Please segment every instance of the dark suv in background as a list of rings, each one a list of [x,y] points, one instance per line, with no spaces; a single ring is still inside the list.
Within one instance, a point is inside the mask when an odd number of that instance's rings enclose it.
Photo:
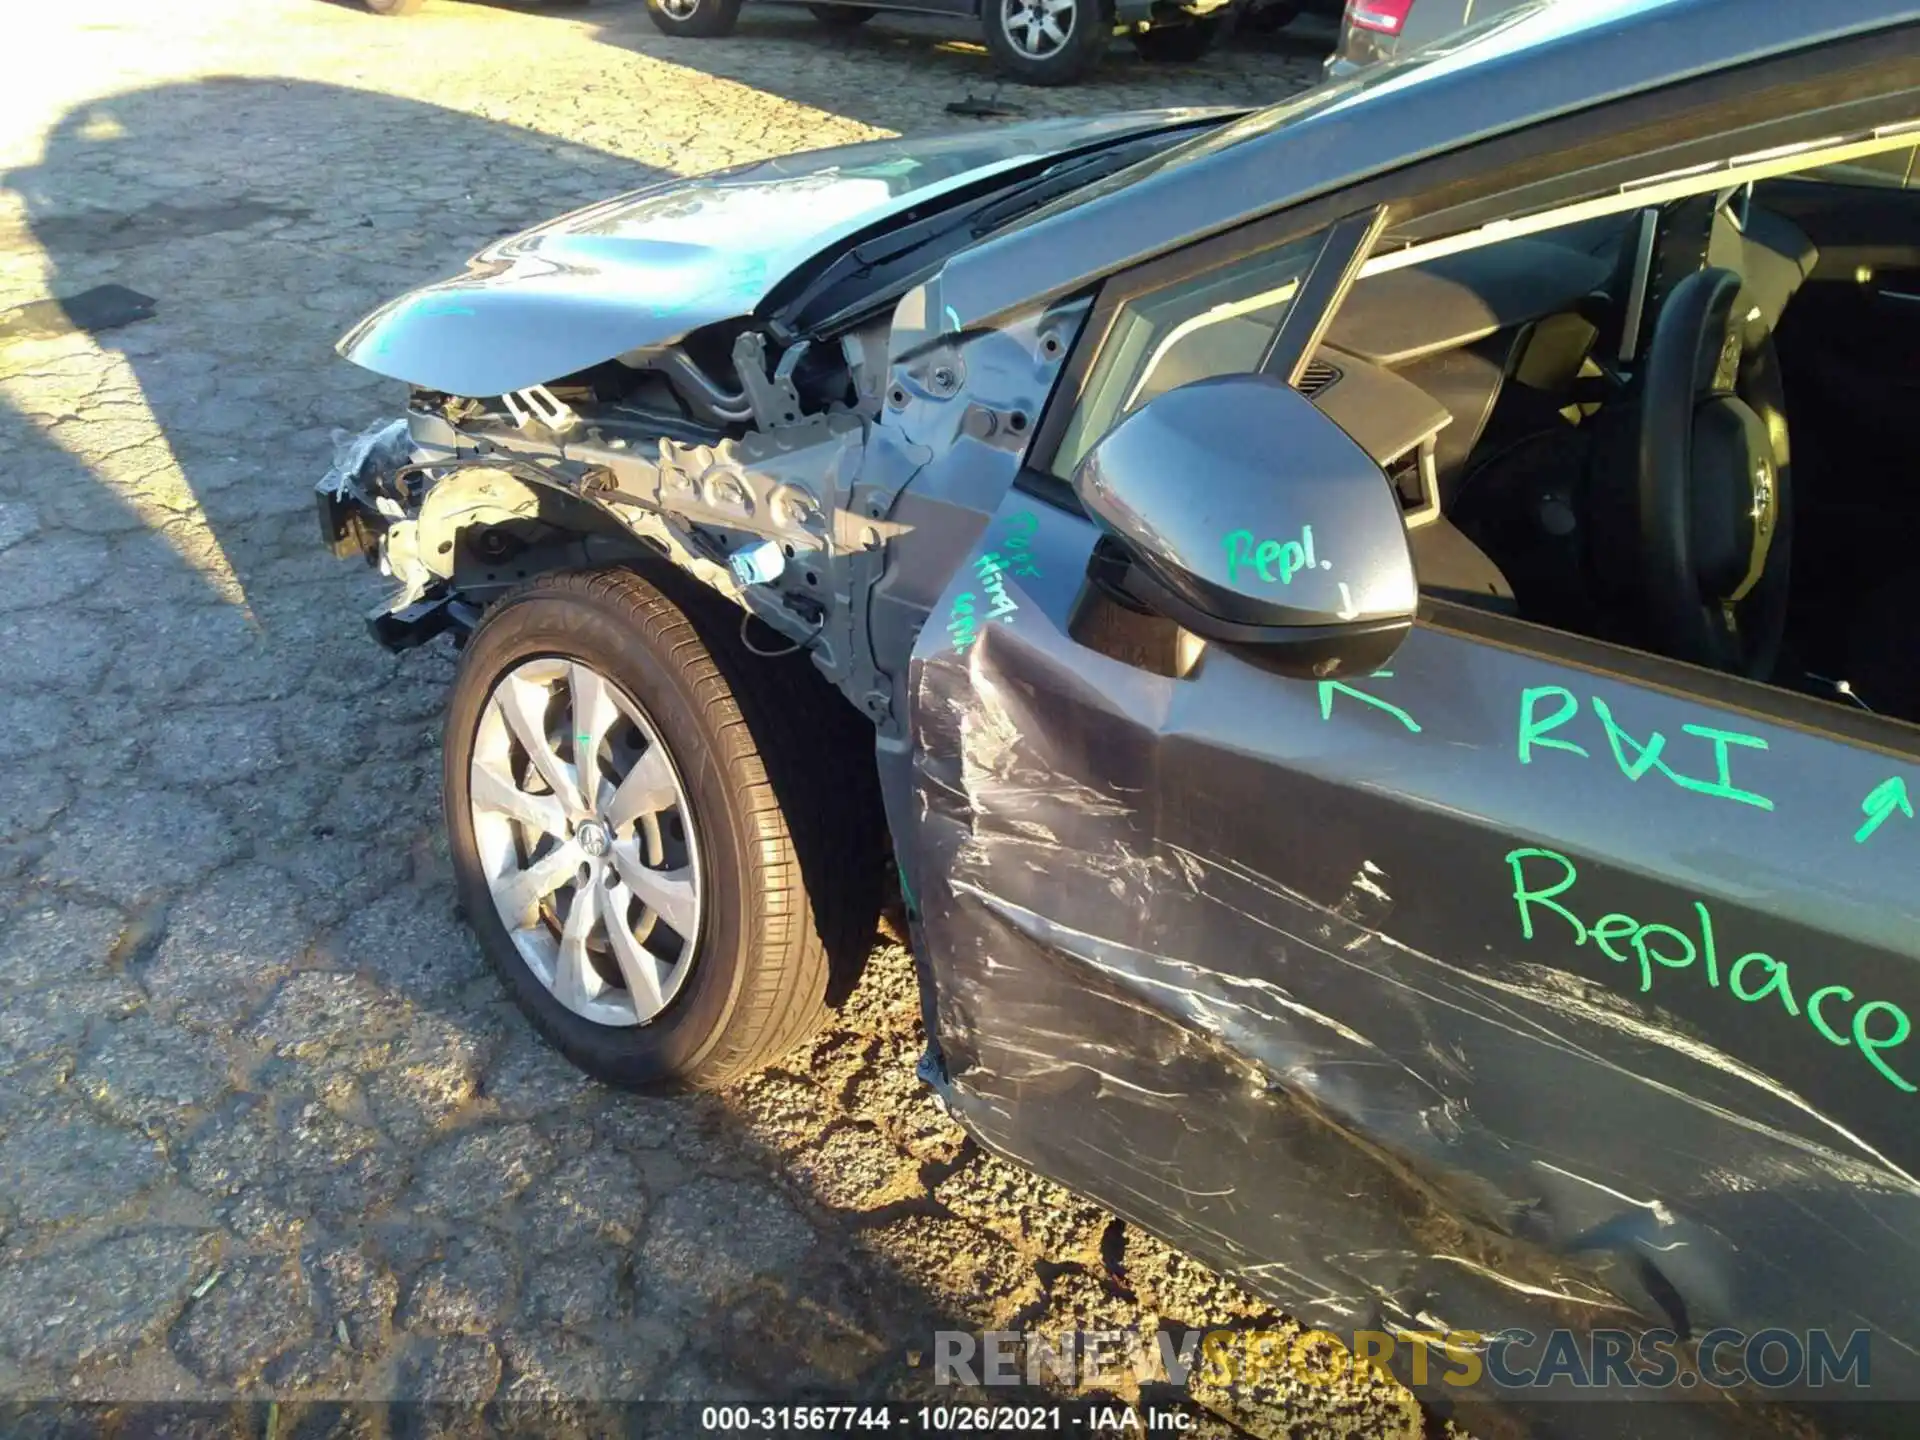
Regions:
[[[1339,24],[1344,12],[1345,0],[1244,0],[1236,24],[1242,28],[1261,33],[1269,33],[1283,29],[1304,15],[1319,15]]]
[[[1211,47],[1228,15],[1232,0],[862,0],[858,3],[812,3],[805,7],[828,28],[847,29],[866,23],[882,10],[978,19],[986,45],[1001,73],[1018,82],[1046,86],[1077,83],[1099,62],[1115,32],[1125,32],[1141,55],[1151,61],[1194,62]],[[647,0],[649,16],[664,34],[693,37],[720,37],[732,32],[743,0]]]

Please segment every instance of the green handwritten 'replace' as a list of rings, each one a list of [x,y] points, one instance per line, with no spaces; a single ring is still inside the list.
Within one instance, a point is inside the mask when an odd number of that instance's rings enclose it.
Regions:
[[[1570,928],[1576,947],[1592,943],[1613,962],[1638,966],[1641,993],[1651,992],[1657,969],[1687,970],[1699,966],[1711,990],[1723,989],[1716,935],[1711,914],[1705,903],[1693,902],[1699,938],[1678,927],[1613,912],[1589,924],[1561,901],[1577,883],[1577,869],[1567,857],[1544,848],[1519,848],[1505,856],[1513,878],[1513,895],[1524,940],[1536,939],[1535,910],[1558,916]],[[1803,1008],[1796,997],[1788,963],[1761,952],[1744,952],[1725,974],[1725,989],[1741,1002],[1776,1004],[1788,1017],[1802,1018],[1830,1045],[1853,1049],[1889,1083],[1907,1094],[1917,1089],[1891,1066],[1884,1053],[1906,1043],[1912,1024],[1900,1005],[1873,999],[1853,1009],[1850,1022],[1841,1017],[1843,1007],[1855,1004],[1855,992],[1845,985],[1827,984],[1810,992]],[[1870,1025],[1884,1014],[1891,1032],[1875,1035]]]

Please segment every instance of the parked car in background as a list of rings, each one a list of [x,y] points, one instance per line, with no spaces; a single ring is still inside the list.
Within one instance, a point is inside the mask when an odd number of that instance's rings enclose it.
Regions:
[[[409,15],[420,11],[425,0],[362,0],[365,8],[376,14],[392,16]],[[547,0],[552,5],[582,6],[591,3],[591,0]]]
[[[1238,24],[1244,29],[1262,33],[1271,33],[1285,28],[1304,15],[1321,15],[1338,21],[1344,13],[1344,0],[1244,0]]]
[[[1218,38],[1236,0],[923,0],[919,3],[865,2],[808,4],[805,8],[824,26],[845,30],[864,24],[883,11],[970,17],[980,20],[985,42],[1002,73],[1025,84],[1050,86],[1076,83],[1098,63],[1115,32],[1126,34],[1140,55],[1150,61],[1188,62],[1200,59]],[[702,38],[724,37],[734,29],[743,0],[647,0],[648,13],[658,29],[669,35]],[[418,12],[425,0],[362,0],[367,9],[385,16]],[[1288,20],[1305,8],[1338,7],[1338,0],[1268,0]],[[556,4],[586,4],[590,0],[550,0]]]
[[[1363,67],[1418,48],[1460,30],[1532,2],[1528,0],[1347,0],[1339,43],[1327,65],[1328,75],[1339,78]]]
[[[1200,58],[1213,45],[1233,0],[921,0],[917,3],[816,3],[805,7],[829,28],[844,29],[864,24],[882,11],[977,18],[998,68],[1008,77],[1026,84],[1050,86],[1076,83],[1097,64],[1116,30],[1125,32],[1144,59],[1187,62]],[[661,32],[678,36],[717,37],[732,32],[743,0],[646,0],[650,16]]]

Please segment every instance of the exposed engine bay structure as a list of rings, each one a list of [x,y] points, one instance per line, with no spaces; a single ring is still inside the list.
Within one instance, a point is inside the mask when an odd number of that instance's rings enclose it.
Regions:
[[[1920,1008],[1920,728],[1920,492],[1907,483],[1920,253],[1920,5],[1883,0],[1831,12],[1777,0],[1606,0],[1513,10],[1464,39],[1257,113],[1154,113],[825,151],[626,195],[490,247],[460,276],[386,305],[342,340],[349,359],[410,384],[408,413],[347,445],[318,497],[327,541],[395,579],[371,627],[395,649],[451,632],[464,646],[444,747],[451,853],[475,933],[532,1023],[587,1071],[620,1085],[718,1085],[806,1035],[870,931],[887,837],[911,918],[929,1045],[921,1072],[976,1137],[1110,1206],[1334,1332],[1446,1333],[1479,1363],[1429,1401],[1503,1403],[1470,1423],[1637,1436],[1799,1425],[1771,1401],[1920,1400],[1916,1008]],[[1558,1331],[1586,1349],[1622,1332],[1653,1340],[1549,1394],[1540,1349]],[[1821,1387],[1808,1358],[1869,1336],[1870,1374]],[[1889,1403],[1846,1414],[1848,1432],[1905,1434],[1913,1411]],[[1787,1330],[1799,1340],[1792,1377],[1759,1350],[1726,1345]]]
[[[411,643],[473,618],[475,605],[557,565],[550,547],[583,545],[573,563],[619,558],[641,547],[669,559],[811,652],[819,668],[876,722],[903,715],[904,652],[967,537],[917,511],[940,497],[920,490],[895,514],[905,483],[954,443],[1019,453],[1072,340],[1085,303],[1034,312],[962,362],[950,315],[911,316],[922,283],[952,251],[1065,193],[1169,147],[1226,112],[1172,112],[1010,126],[984,136],[868,145],[780,160],[616,199],[500,243],[475,259],[466,276],[403,297],[366,319],[340,345],[350,360],[415,386],[409,417],[360,438],[325,484],[332,532],[344,553],[358,553],[377,514],[403,518],[385,533],[382,561],[404,590],[377,628],[389,643]],[[876,612],[869,597],[886,572],[887,542],[913,534],[940,547],[923,570],[895,550],[892,583]],[[869,626],[886,624],[893,665],[878,665]],[[910,327],[918,326],[917,354],[893,360]]]

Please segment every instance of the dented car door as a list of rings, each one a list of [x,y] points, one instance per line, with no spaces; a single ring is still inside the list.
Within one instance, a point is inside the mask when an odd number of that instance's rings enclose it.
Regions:
[[[1650,1331],[1688,1368],[1704,1335],[1823,1331],[1836,1356],[1870,1330],[1872,1384],[1893,1384],[1914,1365],[1915,1102],[1920,1046],[1909,1037],[1920,994],[1920,830],[1907,803],[1920,763],[1912,728],[1826,707],[1773,689],[1431,601],[1390,666],[1368,678],[1289,680],[1218,644],[1181,654],[1142,641],[1084,582],[1097,531],[1084,517],[1016,490],[954,580],[913,656],[916,811],[911,879],[935,978],[945,1095],[990,1143],[1230,1271],[1301,1318],[1339,1332],[1470,1332],[1453,1382],[1525,1388],[1556,1328]]]

